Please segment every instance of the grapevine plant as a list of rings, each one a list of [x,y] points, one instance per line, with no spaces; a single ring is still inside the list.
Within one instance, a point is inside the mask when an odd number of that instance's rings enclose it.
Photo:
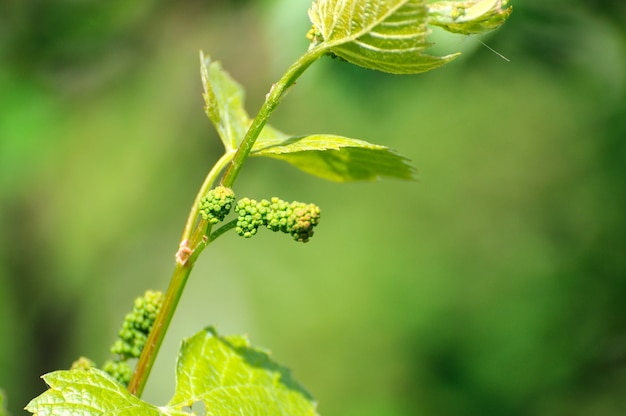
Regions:
[[[173,274],[167,292],[148,291],[136,300],[131,313],[126,316],[117,340],[110,349],[114,358],[99,367],[85,357],[77,360],[71,369],[52,372],[42,377],[50,388],[27,404],[26,410],[37,415],[185,415],[203,413],[214,415],[317,415],[316,403],[301,385],[293,379],[288,370],[271,359],[266,351],[252,347],[244,336],[221,336],[211,326],[182,341],[176,368],[176,383],[174,395],[165,405],[157,406],[140,399],[154,362],[189,276],[200,253],[221,235],[232,230],[246,239],[255,236],[260,228],[288,234],[297,242],[308,242],[320,220],[320,208],[314,204],[275,198],[256,200],[246,197],[237,199],[233,188],[242,166],[250,156],[283,160],[308,173],[326,179],[341,182],[376,179],[382,177],[410,180],[415,178],[416,172],[407,159],[387,147],[352,138],[326,134],[291,136],[271,127],[267,121],[286,93],[309,66],[325,55],[329,55],[362,67],[397,74],[414,74],[435,69],[455,58],[458,53],[440,57],[425,54],[431,24],[455,33],[478,34],[497,29],[511,13],[506,0],[427,1],[423,0],[316,0],[308,10],[312,26],[306,36],[310,43],[308,50],[272,85],[257,115],[252,120],[243,108],[244,89],[228,75],[218,62],[200,52],[206,114],[215,127],[226,151],[209,171],[194,201],[176,254]],[[201,401],[205,411],[191,407]]]

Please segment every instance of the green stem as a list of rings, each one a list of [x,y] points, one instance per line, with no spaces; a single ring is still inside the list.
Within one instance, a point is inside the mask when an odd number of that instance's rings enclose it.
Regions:
[[[186,284],[189,275],[200,252],[206,247],[207,239],[205,235],[210,232],[210,225],[203,219],[198,220],[199,202],[204,197],[226,165],[232,158],[235,152],[226,152],[215,164],[207,175],[197,195],[191,208],[176,256],[176,265],[160,310],[140,356],[128,387],[129,391],[139,397],[141,396],[157,355]]]
[[[144,348],[140,356],[136,366],[135,371],[128,385],[128,390],[137,397],[141,397],[148,377],[175,311],[190,273],[193,267],[193,262],[188,262],[184,264],[177,263],[162,305]]]
[[[186,240],[190,239],[194,225],[198,216],[199,210],[199,205],[201,200],[211,188],[217,177],[220,173],[232,159],[235,153],[234,150],[225,153],[216,163],[208,174],[198,192],[191,208],[181,239],[181,244]]]
[[[221,180],[221,184],[231,189],[245,161],[258,137],[273,111],[278,105],[288,90],[308,67],[326,52],[326,48],[313,48],[309,50],[294,63],[287,70],[277,83],[273,84],[262,106],[253,121],[247,132],[232,161]]]
[[[135,370],[128,387],[129,391],[137,397],[141,396],[159,350],[172,319],[190,273],[198,256],[210,241],[209,236],[212,240],[236,225],[230,222],[211,235],[211,226],[203,219],[198,220],[199,203],[212,186],[220,172],[230,163],[221,181],[222,185],[231,188],[237,176],[249,154],[255,142],[270,116],[286,93],[288,89],[305,70],[325,53],[325,49],[319,48],[312,48],[295,62],[272,88],[268,94],[264,103],[253,121],[236,153],[226,152],[216,163],[207,176],[198,193],[190,211],[181,239],[175,268],[161,308],[137,363]]]
[[[238,219],[233,219],[216,230],[210,234],[210,236],[208,242],[212,242],[218,238],[220,236],[226,232],[236,227],[237,225]]]

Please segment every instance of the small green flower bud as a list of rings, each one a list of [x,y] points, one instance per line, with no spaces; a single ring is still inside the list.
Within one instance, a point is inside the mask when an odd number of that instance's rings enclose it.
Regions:
[[[110,349],[111,353],[118,355],[123,359],[134,358],[138,358],[144,346],[151,329],[154,323],[163,300],[163,296],[162,292],[154,291],[146,291],[143,297],[139,297],[135,299],[133,311],[126,315],[121,328],[118,333],[118,339]]]
[[[266,225],[270,230],[275,231],[280,231],[285,233],[289,232],[288,229],[288,220],[290,213],[291,215],[290,207],[288,203],[276,197],[273,197],[269,206],[270,210],[266,216]]]
[[[320,215],[320,208],[314,204],[307,204],[295,201],[290,204],[290,215],[288,221],[288,231],[296,241],[303,242],[307,242],[313,235],[313,228],[319,223]]]
[[[212,225],[224,220],[225,216],[229,213],[235,201],[235,195],[232,189],[221,186],[215,188],[210,190],[204,198],[200,201],[199,208],[199,212],[203,219],[209,221]]]
[[[313,228],[319,223],[320,213],[320,208],[313,204],[307,204],[296,201],[289,203],[273,196],[270,201],[266,200],[257,201],[245,198],[238,201],[236,207],[238,218],[236,229],[238,234],[244,237],[250,237],[256,234],[260,225],[264,225],[269,229],[275,232],[280,231],[284,233],[289,234],[297,241],[302,242],[307,242],[313,234]]]
[[[256,234],[259,227],[264,224],[265,218],[264,214],[267,209],[264,204],[260,204],[255,200],[247,198],[243,198],[236,203],[236,212],[238,216],[236,228],[238,235],[249,238]]]
[[[79,369],[85,370],[96,367],[95,363],[91,360],[85,357],[80,357],[75,361],[73,362],[70,369],[72,370]]]
[[[128,385],[132,376],[133,371],[127,362],[123,361],[122,362],[109,360],[103,366],[103,370],[114,378],[119,382],[125,386],[129,386]]]

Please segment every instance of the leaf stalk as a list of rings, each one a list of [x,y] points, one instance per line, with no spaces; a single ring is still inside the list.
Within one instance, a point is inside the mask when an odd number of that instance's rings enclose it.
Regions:
[[[260,133],[274,110],[278,105],[289,89],[306,69],[326,52],[327,48],[322,46],[310,49],[288,68],[279,81],[273,84],[262,106],[249,127],[243,140],[230,164],[227,169],[221,181],[221,185],[232,188],[233,185],[245,161],[249,155]]]

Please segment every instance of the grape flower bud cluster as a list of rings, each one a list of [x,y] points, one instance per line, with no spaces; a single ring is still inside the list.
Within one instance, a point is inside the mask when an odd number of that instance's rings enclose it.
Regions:
[[[118,338],[109,351],[116,355],[116,359],[107,361],[103,366],[103,370],[111,375],[123,384],[127,385],[132,375],[132,371],[127,360],[139,358],[147,340],[149,334],[155,322],[158,313],[163,301],[163,293],[158,291],[151,291],[149,290],[141,297],[135,299],[132,312],[126,315],[122,327],[118,333]]]
[[[199,203],[199,212],[203,219],[213,225],[223,220],[234,206],[238,217],[236,221],[236,232],[241,236],[249,238],[256,234],[260,226],[264,226],[273,231],[279,231],[291,235],[296,241],[307,242],[313,234],[313,228],[319,223],[320,215],[320,208],[314,204],[308,204],[296,201],[287,202],[273,196],[269,201],[265,199],[258,201],[246,197],[239,200],[235,203],[235,195],[232,189],[221,186],[209,190]]]
[[[313,228],[319,223],[320,215],[320,210],[318,206],[314,204],[308,204],[296,201],[291,202],[287,202],[273,196],[270,201],[264,199],[258,202],[254,199],[244,198],[237,202],[235,209],[238,216],[236,230],[239,235],[244,237],[249,238],[256,234],[259,227],[262,225],[273,231],[279,231],[291,235],[295,241],[303,242],[307,242],[313,234]]]
[[[229,213],[235,201],[235,195],[232,189],[221,186],[216,187],[216,188],[209,190],[206,196],[200,201],[199,210],[200,214],[205,221],[206,219],[209,223],[214,224],[224,220],[225,216]]]

